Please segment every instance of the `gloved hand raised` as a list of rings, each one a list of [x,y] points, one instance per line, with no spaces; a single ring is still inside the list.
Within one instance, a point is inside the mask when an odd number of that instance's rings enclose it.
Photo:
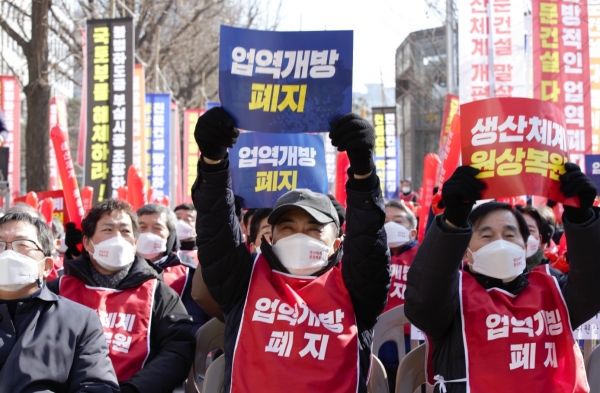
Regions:
[[[474,177],[479,174],[480,170],[467,165],[457,168],[450,178],[443,184],[442,197],[442,201],[445,205],[444,218],[457,227],[465,227],[474,204],[477,200],[482,198],[480,192],[485,188],[485,184]]]
[[[338,148],[338,152],[347,151],[351,169],[354,174],[359,175],[366,175],[374,170],[374,164],[372,156],[375,142],[375,134],[372,126],[365,120],[361,117],[353,113],[349,113],[331,122],[330,125],[332,130],[329,135],[332,145]]]
[[[206,158],[213,160],[220,160],[225,157],[228,147],[231,148],[237,141],[239,135],[239,131],[235,126],[235,121],[222,107],[214,107],[207,111],[199,118],[194,131],[194,136],[201,153]]]
[[[567,172],[559,177],[562,184],[560,190],[567,197],[579,196],[580,208],[564,205],[564,214],[569,222],[577,224],[582,224],[589,220],[594,212],[590,209],[593,205],[594,200],[597,194],[597,189],[594,183],[581,171],[580,167],[573,163],[566,163],[565,168]]]
[[[81,230],[76,227],[75,223],[71,222],[65,224],[65,244],[69,252],[72,256],[76,256],[80,255],[82,244],[82,239],[83,235]]]

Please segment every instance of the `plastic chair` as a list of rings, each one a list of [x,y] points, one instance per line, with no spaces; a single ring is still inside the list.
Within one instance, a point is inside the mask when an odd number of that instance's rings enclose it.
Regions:
[[[221,393],[223,388],[224,382],[225,363],[224,356],[221,356],[211,363],[206,372],[203,384],[202,393]]]
[[[407,354],[400,362],[397,374],[395,393],[412,393],[420,386],[426,383],[425,368],[426,347],[423,343]],[[427,391],[433,391],[432,386],[427,384]]]
[[[367,386],[367,393],[389,393],[389,389],[387,377],[387,374],[383,365],[379,359],[376,356],[372,355],[372,359],[371,368],[369,379]]]
[[[590,389],[590,393],[600,393],[600,350],[597,346],[591,353],[586,363],[586,371],[588,382]]]
[[[377,323],[374,328],[373,347],[373,353],[378,355],[380,347],[386,342],[391,341],[396,343],[398,350],[400,361],[406,352],[404,336],[404,325],[410,324],[404,313],[404,306],[402,305],[390,310],[381,315]]]
[[[215,318],[213,318],[201,327],[196,333],[196,350],[194,362],[187,381],[185,393],[204,393],[203,386],[207,371],[206,361],[209,353],[216,349],[224,350],[224,334],[225,324]],[[224,357],[221,356],[218,360]]]

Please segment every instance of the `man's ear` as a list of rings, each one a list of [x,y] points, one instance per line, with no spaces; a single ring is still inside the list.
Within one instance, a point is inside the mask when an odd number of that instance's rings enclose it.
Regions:
[[[410,238],[411,241],[415,240],[417,236],[417,232],[418,233],[416,229],[411,229],[409,234]]]
[[[49,276],[51,272],[54,267],[54,262],[53,258],[49,257],[44,258],[44,263],[42,266],[43,271],[41,272],[40,272],[43,278],[45,279]]]
[[[339,237],[334,240],[333,247],[334,252],[337,251],[340,246],[342,242],[342,237]]]

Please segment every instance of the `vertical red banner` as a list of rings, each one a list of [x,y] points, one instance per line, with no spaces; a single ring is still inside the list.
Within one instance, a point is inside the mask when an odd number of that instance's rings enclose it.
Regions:
[[[67,211],[71,220],[79,227],[84,214],[83,206],[69,147],[68,140],[66,133],[57,126],[51,129],[50,134],[54,147],[60,175],[61,180],[63,187],[65,202]]]
[[[459,107],[459,95],[447,94],[445,100],[445,104],[442,121],[440,138],[438,150],[438,155],[442,161],[445,155],[446,145],[448,139],[451,131],[451,125],[455,115],[458,113]]]
[[[451,122],[451,129],[444,147],[444,157],[441,168],[438,184],[441,190],[444,182],[449,178],[459,165],[460,160],[461,146],[460,123],[460,114],[455,114]]]
[[[533,0],[533,47],[534,97],[557,105],[564,114],[566,121],[566,130],[570,160],[585,168],[585,154],[592,154],[591,100],[590,93],[590,71],[588,19],[588,5],[578,0]]]
[[[185,109],[184,114],[184,126],[183,135],[184,139],[183,148],[183,199],[184,203],[192,203],[191,190],[197,176],[197,166],[199,155],[199,150],[194,137],[194,133],[195,127],[198,117],[204,113],[206,109]]]
[[[8,136],[2,145],[9,148],[9,157],[8,174],[4,174],[10,186],[12,201],[20,195],[20,141],[21,137],[20,132],[21,111],[20,100],[20,88],[14,76],[0,76],[0,106],[4,114],[8,133]],[[0,200],[1,206],[4,200]]]
[[[49,130],[58,125],[64,132],[68,132],[67,107],[65,98],[61,96],[55,96],[51,98],[49,112]],[[49,190],[55,190],[62,189],[56,157],[50,136],[49,138]]]
[[[433,190],[435,186],[440,162],[439,157],[434,153],[428,153],[424,159],[424,165],[423,180],[420,211],[419,212],[418,241],[421,243],[424,237],[430,208],[432,203],[433,195]]]
[[[86,29],[81,29],[82,48],[83,58],[83,74],[81,92],[81,104],[80,108],[79,135],[77,157],[77,161],[78,165],[83,166],[85,161],[87,126],[87,53],[87,38]]]
[[[347,195],[345,186],[348,179],[347,171],[350,165],[350,163],[346,152],[339,152],[337,158],[336,177],[335,198],[346,208],[346,203]]]

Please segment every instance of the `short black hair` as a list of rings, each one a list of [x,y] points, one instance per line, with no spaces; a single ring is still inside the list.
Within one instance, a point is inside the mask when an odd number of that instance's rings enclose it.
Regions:
[[[247,228],[249,224],[248,222],[251,216],[252,217],[258,209],[254,208],[251,208],[247,210],[243,216],[243,223],[246,228]]]
[[[90,209],[82,221],[82,229],[83,235],[89,238],[94,236],[98,221],[105,215],[109,215],[114,211],[121,211],[127,214],[130,218],[132,222],[132,227],[134,235],[137,238],[139,231],[139,226],[136,215],[133,210],[130,204],[126,202],[113,199],[107,199]]]
[[[40,245],[45,256],[49,258],[52,254],[54,240],[52,232],[45,222],[27,213],[19,212],[11,212],[13,213],[8,213],[0,218],[0,228],[9,222],[16,221],[29,223],[35,227],[37,231],[37,235]]]
[[[193,204],[187,203],[183,203],[185,204],[181,204],[175,207],[174,212],[176,212],[180,210],[196,211],[196,210]]]
[[[541,216],[537,210],[533,207],[532,206],[528,206],[516,205],[514,209],[524,215],[528,215],[534,219],[536,223],[538,231],[541,235],[541,233],[543,229],[543,220]]]
[[[250,233],[248,239],[248,243],[255,243],[257,237],[260,230],[260,224],[263,219],[267,218],[271,213],[273,209],[267,208],[261,209],[256,209],[252,217],[250,224]]]
[[[473,209],[469,217],[470,220],[474,227],[478,225],[485,217],[494,212],[504,210],[511,212],[517,221],[520,233],[524,242],[527,242],[530,234],[527,223],[521,213],[513,208],[510,204],[501,202],[487,202],[480,205]]]
[[[146,215],[159,214],[159,215],[164,214],[167,227],[169,233],[175,233],[176,229],[177,219],[175,213],[169,209],[169,208],[161,204],[151,203],[142,206],[138,209],[136,213],[138,217]]]

